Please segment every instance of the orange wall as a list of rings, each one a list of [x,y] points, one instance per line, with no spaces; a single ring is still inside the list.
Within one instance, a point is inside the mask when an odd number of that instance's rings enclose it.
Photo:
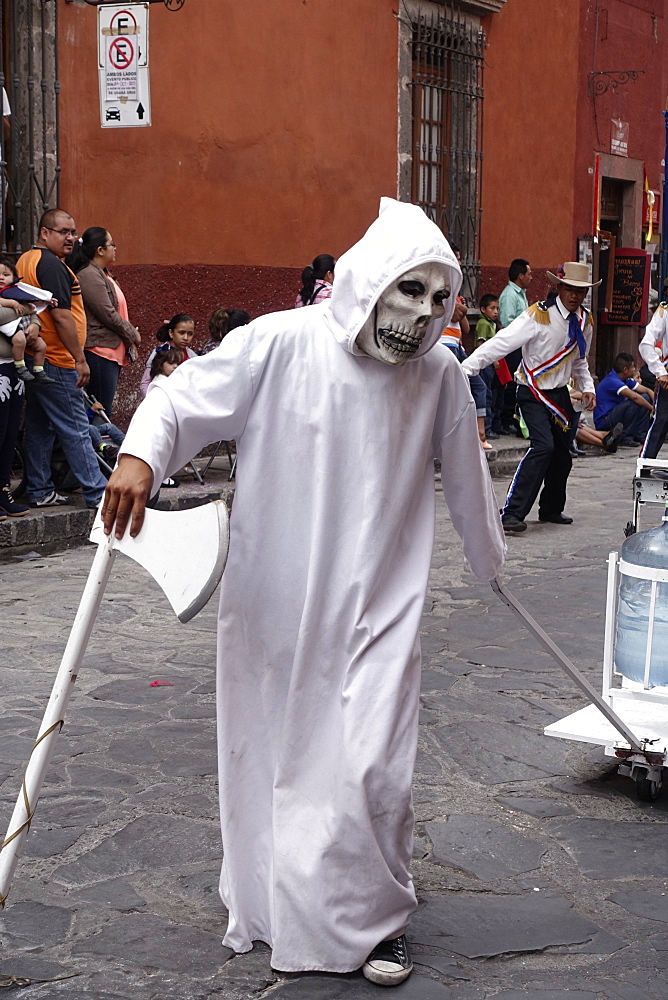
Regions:
[[[311,0],[252,0],[187,0],[181,11],[172,13],[158,3],[150,7],[150,76],[153,126],[147,128],[107,129],[100,128],[97,71],[97,14],[93,7],[59,3],[60,38],[62,205],[72,212],[80,231],[92,224],[111,229],[122,264],[239,264],[302,267],[321,251],[338,255],[359,237],[377,213],[379,195],[397,195],[397,27],[392,0],[339,0],[335,7]]]
[[[486,19],[488,45],[485,68],[482,260],[486,266],[506,268],[514,257],[526,257],[534,268],[552,267],[573,255],[573,182],[576,141],[576,107],[578,84],[578,33],[580,0],[507,0],[501,12]]]

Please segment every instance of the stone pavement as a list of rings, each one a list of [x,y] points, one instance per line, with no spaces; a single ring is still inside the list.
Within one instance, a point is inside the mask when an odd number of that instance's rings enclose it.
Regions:
[[[84,544],[88,537],[96,513],[87,509],[79,493],[69,494],[72,506],[31,510],[29,514],[0,522],[0,560],[18,554],[44,554]],[[214,458],[203,485],[190,473],[178,476],[178,487],[161,490],[158,506],[162,509],[181,509],[222,497],[231,506],[235,483],[229,481],[229,462],[225,453]],[[514,437],[502,437],[486,455],[492,475],[512,472],[527,447],[526,441]],[[195,462],[201,473],[206,468],[208,459],[200,456]]]
[[[643,805],[598,748],[546,738],[542,727],[585,703],[569,680],[535,644],[490,590],[467,573],[455,535],[439,496],[436,547],[422,626],[424,666],[420,746],[415,779],[416,831],[414,873],[420,905],[410,928],[416,966],[414,975],[391,995],[402,1000],[666,1000],[668,989],[668,800]],[[356,976],[281,975],[272,971],[265,945],[236,958],[220,946],[226,918],[217,893],[220,853],[215,781],[214,682],[215,603],[184,627],[175,620],[159,590],[134,563],[118,558],[6,909],[0,916],[0,975],[32,980],[15,994],[35,1000],[243,1000],[260,996],[286,1000],[365,1000],[383,991]],[[510,538],[506,578],[511,589],[596,685],[600,683],[607,553],[620,547],[629,513],[634,452],[578,459],[571,478],[568,510],[577,520],[570,528],[531,522],[524,535]],[[2,698],[0,704],[0,828],[4,832],[92,558],[90,546],[50,555],[17,558],[0,564],[2,623]],[[659,519],[657,510],[644,516],[645,528]],[[501,499],[507,477],[495,481]]]

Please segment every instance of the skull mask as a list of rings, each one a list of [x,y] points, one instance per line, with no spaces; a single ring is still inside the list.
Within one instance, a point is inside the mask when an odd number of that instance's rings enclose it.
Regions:
[[[413,358],[421,345],[427,328],[431,321],[445,315],[443,302],[450,297],[450,284],[447,265],[439,263],[426,263],[404,273],[385,290],[377,302],[373,315],[369,318],[356,338],[357,347],[371,357],[388,364],[400,366]]]

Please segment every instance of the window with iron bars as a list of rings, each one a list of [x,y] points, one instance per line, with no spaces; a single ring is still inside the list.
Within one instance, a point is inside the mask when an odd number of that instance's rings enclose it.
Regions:
[[[480,257],[483,69],[485,37],[481,28],[453,5],[437,12],[413,11],[410,17],[411,92],[412,106],[411,183],[411,201],[421,206],[451,242],[460,248],[464,279],[461,293],[471,305],[477,303],[479,291]]]

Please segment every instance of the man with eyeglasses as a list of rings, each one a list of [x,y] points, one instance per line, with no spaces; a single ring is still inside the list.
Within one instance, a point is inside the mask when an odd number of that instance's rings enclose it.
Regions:
[[[57,437],[73,474],[81,485],[82,493],[88,507],[97,508],[106,484],[90,440],[82,390],[89,380],[90,373],[83,349],[86,338],[86,320],[78,279],[64,262],[78,237],[73,218],[66,212],[57,208],[46,211],[40,220],[36,245],[18,259],[17,268],[22,280],[50,291],[58,302],[58,306],[41,313],[41,334],[47,345],[45,369],[53,382],[38,393],[28,391],[27,395],[24,439],[28,497],[31,507],[40,508],[67,505],[70,501],[56,492],[51,477],[51,451]]]

